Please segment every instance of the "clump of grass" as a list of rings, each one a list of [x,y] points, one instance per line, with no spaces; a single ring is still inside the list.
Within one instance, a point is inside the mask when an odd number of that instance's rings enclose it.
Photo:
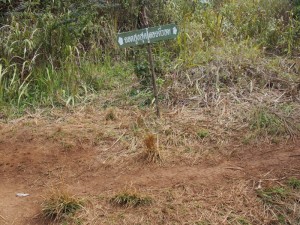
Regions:
[[[108,121],[108,120],[112,121],[116,121],[117,120],[117,116],[114,110],[113,109],[109,109],[105,117],[106,120]]]
[[[146,161],[150,163],[154,163],[162,161],[161,153],[160,153],[158,145],[158,139],[152,134],[148,134],[144,139],[145,150],[143,153],[143,157],[145,160]]]
[[[250,124],[251,129],[256,131],[261,134],[265,133],[269,135],[277,135],[282,134],[286,132],[285,126],[283,122],[279,117],[268,110],[269,109],[263,108],[258,108],[253,112]]]
[[[143,117],[141,115],[139,116],[138,117],[136,121],[137,126],[140,127],[144,127],[145,126],[145,122]]]
[[[56,192],[51,193],[51,195],[43,201],[42,206],[42,216],[46,219],[57,221],[58,221],[67,217],[73,214],[78,210],[83,207],[83,201],[73,196],[66,192],[58,191],[54,191]]]
[[[300,180],[296,178],[290,178],[287,183],[291,188],[296,189],[300,189]]]
[[[136,207],[146,205],[148,205],[152,203],[152,199],[150,197],[146,196],[141,196],[136,193],[132,193],[125,191],[127,192],[125,192],[118,194],[111,198],[110,202],[115,205],[123,207]]]
[[[258,196],[259,197],[265,202],[273,203],[279,200],[281,200],[287,197],[288,195],[288,190],[282,187],[273,187],[271,188],[267,188],[262,190],[258,190],[257,192]]]
[[[197,136],[201,139],[203,139],[209,135],[209,131],[205,129],[201,129],[197,132]]]

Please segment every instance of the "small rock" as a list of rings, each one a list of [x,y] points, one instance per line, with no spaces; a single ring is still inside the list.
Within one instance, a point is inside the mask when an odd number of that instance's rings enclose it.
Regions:
[[[29,196],[29,194],[25,193],[18,193],[17,192],[16,197],[25,197]]]

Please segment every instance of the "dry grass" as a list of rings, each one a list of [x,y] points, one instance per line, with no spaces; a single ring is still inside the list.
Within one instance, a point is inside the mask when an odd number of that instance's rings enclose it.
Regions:
[[[210,56],[207,60],[197,66],[193,65],[192,68],[167,75],[168,85],[164,91],[166,95],[165,102],[170,105],[178,105],[207,107],[216,106],[222,100],[222,96],[226,95],[234,97],[236,101],[243,102],[243,99],[254,100],[260,100],[250,97],[254,94],[263,91],[268,91],[269,95],[264,96],[268,98],[272,97],[272,92],[280,92],[279,98],[275,102],[288,101],[300,101],[299,88],[299,79],[298,72],[292,69],[298,58],[290,59],[276,57],[278,58],[265,57],[257,47],[244,46],[242,43],[236,44],[221,47],[211,48],[208,52],[204,52]]]
[[[39,139],[50,139],[59,144],[68,152],[93,149],[97,149],[99,162],[111,163],[128,161],[140,155],[143,148],[142,158],[148,162],[158,162],[162,160],[166,162],[189,162],[196,163],[204,158],[217,153],[226,154],[226,146],[236,140],[237,136],[245,135],[239,138],[240,143],[249,143],[274,140],[273,134],[266,131],[264,123],[257,123],[260,133],[255,128],[253,120],[256,109],[265,109],[278,119],[284,130],[284,135],[277,136],[278,141],[292,137],[296,138],[299,134],[300,122],[300,106],[296,103],[287,103],[288,99],[281,98],[282,102],[275,102],[282,95],[273,91],[271,96],[264,92],[252,94],[251,100],[244,98],[239,98],[239,102],[236,102],[236,97],[233,93],[230,95],[220,94],[220,98],[215,106],[200,108],[185,107],[163,111],[161,120],[157,121],[153,113],[137,109],[118,109],[118,117],[123,119],[106,123],[107,110],[97,109],[87,112],[84,107],[69,113],[54,111],[52,116],[33,115],[10,123],[15,125],[20,124],[34,124],[34,130],[41,133]],[[3,141],[10,135],[16,138],[25,138],[14,135],[13,131],[2,134]],[[52,121],[57,124],[58,129],[54,132],[51,126]],[[159,134],[159,147],[157,136],[148,134]],[[57,117],[58,113],[62,113],[62,118]]]
[[[227,185],[220,186],[216,185],[211,187],[186,184],[180,183],[169,188],[153,189],[148,188],[143,190],[155,197],[155,202],[149,200],[149,198],[133,192],[127,191],[121,192],[113,197],[108,202],[107,197],[89,199],[93,203],[93,207],[85,211],[83,217],[88,218],[84,224],[144,224],[148,225],[155,224],[177,225],[186,224],[221,224],[236,225],[255,224],[259,225],[272,224],[281,224],[284,218],[285,224],[298,224],[300,208],[297,199],[300,193],[296,190],[290,190],[285,197],[276,198],[280,195],[282,189],[276,187],[276,182],[266,181],[262,182],[263,190],[268,190],[267,186],[272,191],[267,193],[273,198],[274,202],[261,201],[261,196],[257,195],[256,185],[253,187],[253,181],[239,180]],[[103,196],[109,196],[111,193],[102,193]],[[135,207],[146,204],[148,207]]]
[[[158,138],[153,134],[148,134],[144,139],[144,143],[145,149],[143,153],[142,152],[142,157],[146,162],[151,163],[155,163],[160,162],[162,161],[162,157],[159,149]]]
[[[164,160],[166,166],[186,164],[190,166],[204,160],[207,155],[213,156],[211,162],[220,152],[229,150],[225,147],[233,142],[237,136],[240,142],[240,132],[250,128],[248,121],[251,106],[258,106],[260,101],[274,102],[280,95],[275,93],[271,96],[256,93],[257,100],[250,101],[243,99],[237,104],[232,96],[222,95],[217,105],[203,108],[191,108],[185,107],[164,112],[161,120],[157,121],[153,115],[138,109],[131,110],[123,109],[117,109],[122,121],[116,122],[106,122],[106,110],[95,110],[91,113],[85,113],[84,109],[73,112],[65,115],[63,119],[39,118],[39,124],[34,124],[35,118],[28,118],[10,123],[11,129],[2,129],[3,140],[10,137],[18,139],[22,138],[22,132],[12,129],[16,124],[21,123],[34,128],[41,139],[50,137],[55,142],[59,140],[75,140],[77,145],[75,153],[81,149],[85,152],[95,151],[98,156],[89,158],[89,170],[97,171],[101,163],[118,168],[122,171],[132,166],[133,158],[140,154],[140,149],[151,152],[144,155],[149,156],[149,162],[156,162],[161,160],[161,152],[158,156],[156,150],[164,149]],[[155,201],[147,207],[116,207],[108,201],[108,196],[112,196],[110,192],[101,193],[105,198],[90,197],[92,204],[79,213],[83,220],[82,224],[192,224],[259,224],[278,223],[278,214],[283,214],[286,219],[288,212],[283,210],[292,210],[291,206],[294,204],[296,213],[300,208],[292,198],[285,199],[279,204],[288,204],[283,208],[278,209],[268,203],[261,201],[250,181],[242,180],[229,180],[224,187],[216,185],[212,187],[182,183],[159,189],[148,186],[142,186],[144,192],[150,193]],[[125,206],[143,203],[143,196],[131,194],[135,192],[121,192],[112,198]],[[298,106],[288,105],[283,110],[289,110],[285,116],[298,120],[299,114]],[[270,105],[278,110],[277,114],[282,112],[279,105]],[[300,195],[296,188],[292,192],[295,197]],[[56,123],[59,128],[54,131],[51,123]],[[294,222],[294,215],[287,219]],[[158,144],[158,137],[153,133],[159,133],[159,147]],[[138,180],[139,185],[145,184]],[[57,212],[64,211],[58,208]]]
[[[0,217],[1,221],[5,222],[4,223],[5,225],[6,220],[1,214]]]
[[[65,219],[69,216],[72,215],[78,210],[83,207],[83,201],[79,199],[67,192],[58,190],[55,190],[50,193],[48,197],[45,198],[42,204],[42,217],[43,217],[48,220],[57,221],[61,221],[59,220]]]

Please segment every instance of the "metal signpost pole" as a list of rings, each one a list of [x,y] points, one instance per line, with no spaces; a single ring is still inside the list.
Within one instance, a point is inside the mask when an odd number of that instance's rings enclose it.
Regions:
[[[158,94],[156,82],[156,76],[154,68],[153,58],[151,45],[148,41],[147,48],[148,54],[150,67],[151,71],[152,78],[153,90],[156,106],[156,114],[159,119],[160,117],[160,110],[158,98]],[[146,9],[145,4],[142,8],[142,12],[141,12],[143,20],[144,25],[147,29],[149,26],[149,24],[146,12]]]

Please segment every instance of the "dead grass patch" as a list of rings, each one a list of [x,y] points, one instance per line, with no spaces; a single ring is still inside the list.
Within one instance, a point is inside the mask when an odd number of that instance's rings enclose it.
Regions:
[[[80,199],[76,197],[65,191],[57,190],[50,192],[49,196],[46,197],[42,203],[42,217],[48,220],[55,221],[59,221],[63,219],[65,219],[69,216],[72,215],[78,210],[83,207],[83,201]]]
[[[154,163],[161,162],[162,160],[162,158],[159,147],[159,141],[157,137],[153,134],[148,134],[143,140],[145,148],[144,152],[142,153],[142,157],[146,162],[150,163]]]

